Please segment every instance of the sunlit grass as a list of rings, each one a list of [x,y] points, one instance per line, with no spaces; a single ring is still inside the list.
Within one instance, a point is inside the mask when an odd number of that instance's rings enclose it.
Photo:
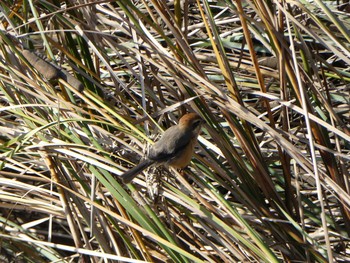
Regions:
[[[191,262],[314,262],[349,261],[349,171],[350,113],[349,78],[350,51],[346,4],[337,6],[326,1],[284,3],[279,1],[173,1],[104,1],[78,5],[74,2],[59,3],[43,1],[1,1],[0,62],[0,138],[1,254],[4,259],[22,259],[29,262],[54,261],[76,261],[123,260]],[[118,175],[137,164],[153,141],[187,111],[196,111],[206,120],[192,164],[182,173],[161,167],[140,175],[131,184],[123,185],[118,180]],[[22,51],[31,49],[35,54]]]

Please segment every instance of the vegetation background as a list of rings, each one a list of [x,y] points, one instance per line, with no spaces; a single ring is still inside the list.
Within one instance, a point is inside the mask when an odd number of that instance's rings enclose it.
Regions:
[[[0,2],[0,221],[0,262],[110,262],[114,260],[140,262],[349,262],[350,206],[349,172],[350,128],[350,60],[349,1],[280,1],[178,0],[68,1],[48,0],[4,1]],[[147,148],[166,128],[174,124],[187,111],[197,111],[206,120],[192,164],[183,173],[163,168],[153,169],[127,185],[119,184],[117,176],[139,162]]]

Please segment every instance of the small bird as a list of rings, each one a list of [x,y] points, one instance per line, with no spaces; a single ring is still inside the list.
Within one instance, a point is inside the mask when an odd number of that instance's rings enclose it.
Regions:
[[[178,169],[186,167],[191,160],[195,146],[203,121],[197,113],[188,113],[181,117],[178,124],[171,127],[165,131],[160,140],[155,143],[150,149],[145,159],[139,164],[126,172],[120,176],[121,180],[126,184],[130,182],[141,172],[145,169],[153,165],[159,165],[164,164]]]

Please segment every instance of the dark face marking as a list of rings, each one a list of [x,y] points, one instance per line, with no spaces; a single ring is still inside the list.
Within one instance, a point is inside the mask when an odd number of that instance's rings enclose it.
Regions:
[[[195,120],[192,124],[192,129],[194,130],[199,126],[201,125],[202,121],[201,119],[197,119],[199,120]]]

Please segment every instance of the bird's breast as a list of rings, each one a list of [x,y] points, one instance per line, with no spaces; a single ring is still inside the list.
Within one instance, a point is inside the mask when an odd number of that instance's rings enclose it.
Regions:
[[[167,163],[171,166],[178,169],[186,167],[190,162],[192,158],[193,153],[195,144],[196,144],[196,139],[192,139],[184,149],[180,152],[171,160]]]

